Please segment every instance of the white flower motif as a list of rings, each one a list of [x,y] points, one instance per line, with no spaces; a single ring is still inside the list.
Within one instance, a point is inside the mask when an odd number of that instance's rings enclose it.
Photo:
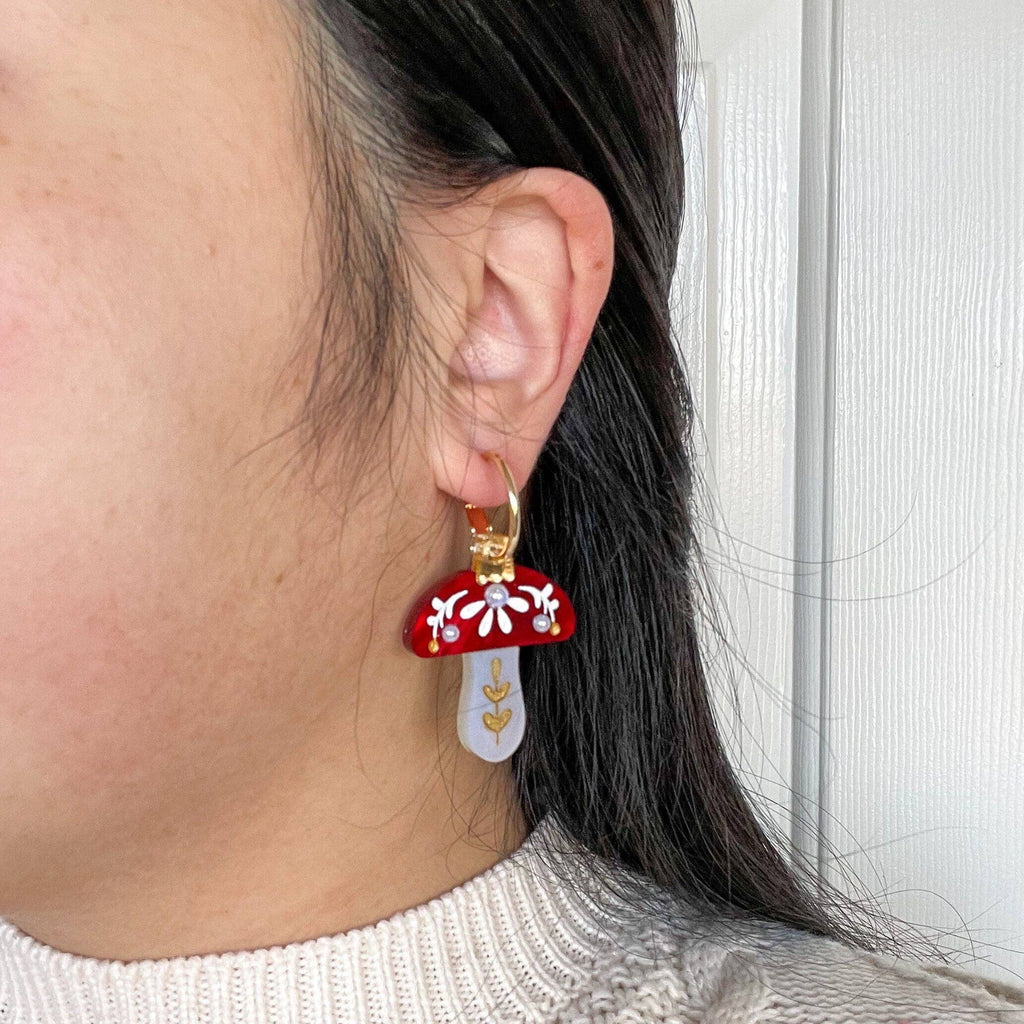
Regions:
[[[445,602],[436,596],[431,599],[431,607],[435,609],[436,614],[427,618],[426,623],[432,627],[432,635],[435,639],[447,620],[454,616],[454,607],[458,600],[467,594],[468,590],[464,589],[452,594]]]
[[[505,608],[520,613],[529,611],[530,606],[528,601],[521,597],[510,596],[503,606],[487,607],[485,612],[480,621],[477,629],[479,637],[487,637],[496,620],[499,630],[507,635],[512,632],[513,623]],[[472,618],[488,603],[482,599],[468,603],[459,612],[461,618],[466,619]]]

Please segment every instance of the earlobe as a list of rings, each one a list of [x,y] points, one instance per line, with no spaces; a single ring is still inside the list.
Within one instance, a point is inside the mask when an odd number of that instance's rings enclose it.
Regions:
[[[446,417],[431,453],[437,486],[461,501],[493,508],[503,500],[504,489],[481,453],[494,449],[504,457],[520,487],[524,485],[562,406],[607,293],[611,277],[614,245],[610,213],[599,191],[582,177],[557,168],[533,168],[515,174],[511,188],[505,179],[479,194],[476,201],[491,202],[465,264],[467,299],[459,335],[449,357],[449,401],[434,404]]]

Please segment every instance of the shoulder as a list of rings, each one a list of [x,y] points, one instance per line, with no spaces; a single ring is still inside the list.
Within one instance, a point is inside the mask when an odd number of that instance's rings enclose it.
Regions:
[[[667,939],[663,932],[647,953],[623,946],[603,966],[592,990],[576,1001],[566,1020],[591,1024],[763,1024],[1007,1024],[1024,1024],[1024,990],[957,968],[904,960],[856,949],[773,922],[749,921],[704,931],[697,937]]]
[[[742,964],[748,978],[766,993],[763,1019],[767,1020],[864,1024],[967,1024],[972,1021],[981,1024],[1024,1024],[1024,989],[998,982],[964,969],[897,958],[851,948],[841,943],[776,924],[758,923],[744,942],[742,937],[729,941],[722,964]]]

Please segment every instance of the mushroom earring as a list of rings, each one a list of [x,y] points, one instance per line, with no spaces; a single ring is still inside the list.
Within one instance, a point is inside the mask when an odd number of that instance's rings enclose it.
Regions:
[[[423,659],[462,654],[463,670],[458,711],[458,736],[463,747],[488,762],[504,761],[518,748],[525,731],[525,712],[519,670],[519,650],[521,646],[567,640],[574,632],[576,616],[568,596],[558,585],[536,570],[513,564],[513,556],[520,534],[518,490],[508,466],[497,452],[486,452],[503,473],[508,493],[508,533],[495,532],[484,510],[467,502],[465,506],[471,534],[472,566],[440,581],[419,596],[406,619],[402,642],[412,652]]]

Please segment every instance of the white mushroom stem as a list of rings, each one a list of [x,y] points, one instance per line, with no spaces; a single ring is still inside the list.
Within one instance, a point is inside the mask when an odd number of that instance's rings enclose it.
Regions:
[[[519,673],[519,646],[510,646],[462,654],[463,673],[458,712],[458,735],[463,746],[478,757],[493,762],[504,760],[514,752],[523,738],[525,727],[525,711]]]

